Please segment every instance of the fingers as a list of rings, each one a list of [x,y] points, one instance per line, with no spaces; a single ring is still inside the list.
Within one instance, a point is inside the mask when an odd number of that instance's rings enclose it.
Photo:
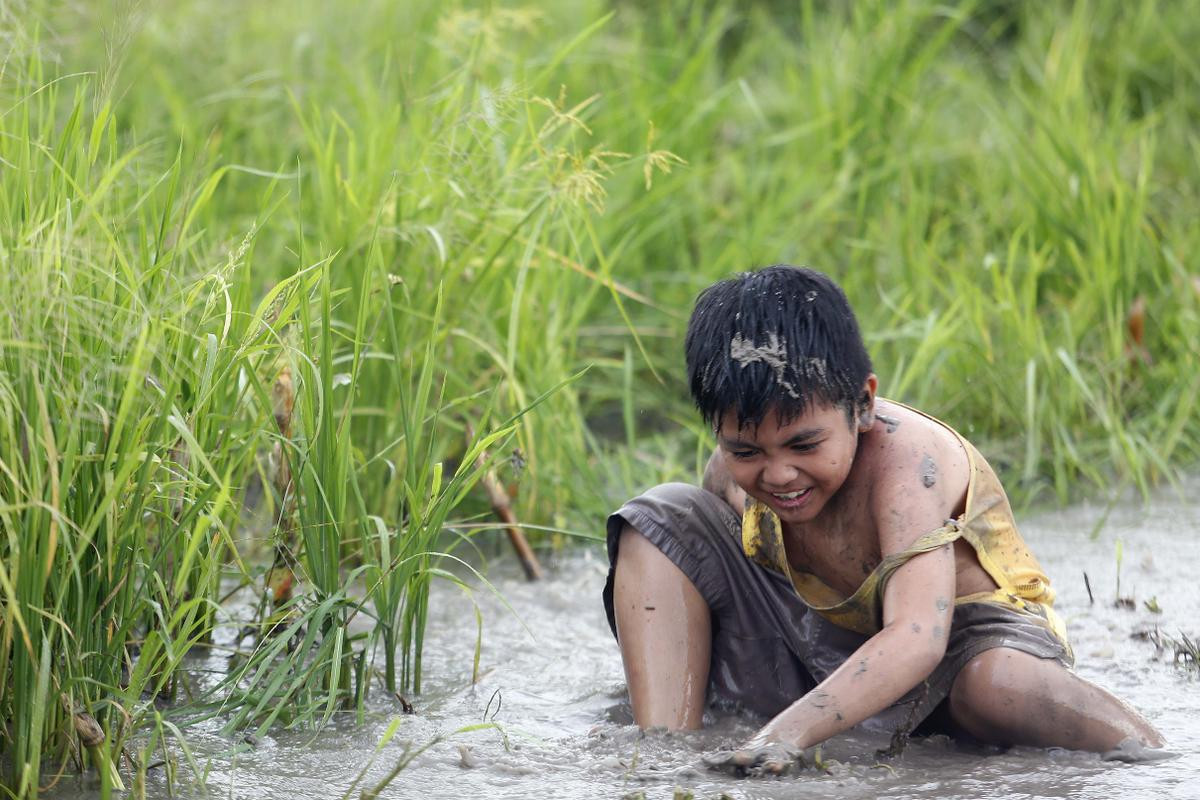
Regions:
[[[772,743],[762,747],[751,769],[756,769],[760,775],[784,775],[795,771],[799,771],[807,766],[803,752],[786,745],[777,743]]]
[[[807,765],[803,752],[779,743],[769,743],[759,746],[719,752],[702,757],[702,761],[710,769],[726,773],[736,777],[753,777],[786,775],[804,769]]]
[[[701,760],[704,765],[711,770],[735,774],[739,768],[747,766],[745,751],[733,750],[724,750],[702,756]]]
[[[763,774],[774,775],[780,775],[789,773],[797,763],[796,757],[793,754],[785,752],[771,752],[763,756],[757,766]]]

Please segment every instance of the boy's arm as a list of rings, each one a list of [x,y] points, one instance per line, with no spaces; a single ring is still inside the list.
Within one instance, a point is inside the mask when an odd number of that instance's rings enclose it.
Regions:
[[[859,723],[891,705],[931,673],[946,651],[956,589],[956,568],[952,544],[914,557],[894,572],[883,595],[883,626],[823,682],[775,717],[746,744],[747,749],[777,742],[800,748],[808,748]],[[939,494],[900,480],[888,487],[878,487],[872,502],[880,530],[881,549],[884,556],[903,550],[920,535],[943,524]]]

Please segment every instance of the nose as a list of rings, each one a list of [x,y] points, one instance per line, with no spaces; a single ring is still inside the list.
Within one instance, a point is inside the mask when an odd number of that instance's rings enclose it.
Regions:
[[[799,474],[799,470],[784,459],[775,458],[768,461],[762,473],[762,479],[765,486],[775,488],[784,488],[793,482]]]

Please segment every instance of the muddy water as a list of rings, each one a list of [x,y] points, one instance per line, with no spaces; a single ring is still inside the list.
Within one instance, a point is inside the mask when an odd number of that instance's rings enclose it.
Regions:
[[[753,720],[712,714],[704,731],[680,735],[642,734],[631,726],[619,654],[605,624],[599,597],[604,578],[604,559],[598,550],[574,554],[550,565],[550,578],[539,584],[525,584],[513,563],[494,564],[489,575],[514,611],[481,588],[471,599],[454,586],[437,588],[426,648],[427,691],[412,699],[417,713],[404,717],[396,737],[371,762],[378,740],[401,709],[377,691],[365,726],[339,720],[318,734],[278,732],[231,756],[231,741],[202,726],[190,728],[190,746],[209,763],[209,796],[244,798],[339,798],[366,766],[365,788],[379,781],[401,758],[404,741],[419,745],[444,737],[416,758],[380,796],[402,798],[617,798],[640,791],[648,798],[671,798],[676,787],[690,789],[696,797],[773,798],[993,798],[1200,798],[1200,673],[1175,665],[1173,655],[1132,634],[1155,624],[1167,635],[1200,635],[1200,595],[1196,582],[1200,505],[1159,497],[1149,508],[1114,509],[1095,538],[1091,538],[1104,509],[1085,506],[1029,518],[1022,527],[1059,592],[1058,607],[1068,622],[1081,675],[1112,690],[1141,710],[1163,733],[1179,758],[1154,764],[1113,764],[1088,754],[1020,749],[1003,752],[966,751],[941,738],[913,742],[899,758],[881,762],[874,753],[888,742],[854,732],[834,740],[824,749],[829,771],[779,779],[735,780],[697,767],[702,753],[743,740],[754,730]],[[471,685],[475,622],[472,602],[478,603],[486,622],[480,681]],[[1118,539],[1122,543],[1121,594],[1135,598],[1136,609],[1115,608]],[[160,774],[147,789],[150,795],[167,796]],[[177,786],[178,797],[200,796],[197,787]],[[487,720],[497,727],[454,733]],[[1154,597],[1162,611],[1155,615],[1143,605]],[[1089,600],[1083,574],[1089,575],[1094,601]],[[1194,497],[1200,481],[1191,481],[1186,495]]]

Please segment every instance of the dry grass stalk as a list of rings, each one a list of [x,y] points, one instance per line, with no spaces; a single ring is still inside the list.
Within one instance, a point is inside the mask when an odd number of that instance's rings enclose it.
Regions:
[[[295,489],[286,445],[292,434],[292,424],[295,395],[294,384],[290,365],[284,365],[277,375],[272,390],[273,414],[280,436],[274,447],[273,458],[276,468],[274,478],[276,492],[281,501],[273,563],[266,576],[266,583],[271,595],[272,604],[276,607],[290,600],[295,579],[290,553],[294,550],[296,533],[295,522]]]
[[[494,513],[504,524],[507,533],[528,580],[533,581],[542,578],[542,569],[539,561],[520,528],[511,506],[511,499],[492,468],[486,468],[483,472],[480,482],[487,494]],[[487,452],[481,452],[476,461],[477,466],[483,469],[487,459]]]

